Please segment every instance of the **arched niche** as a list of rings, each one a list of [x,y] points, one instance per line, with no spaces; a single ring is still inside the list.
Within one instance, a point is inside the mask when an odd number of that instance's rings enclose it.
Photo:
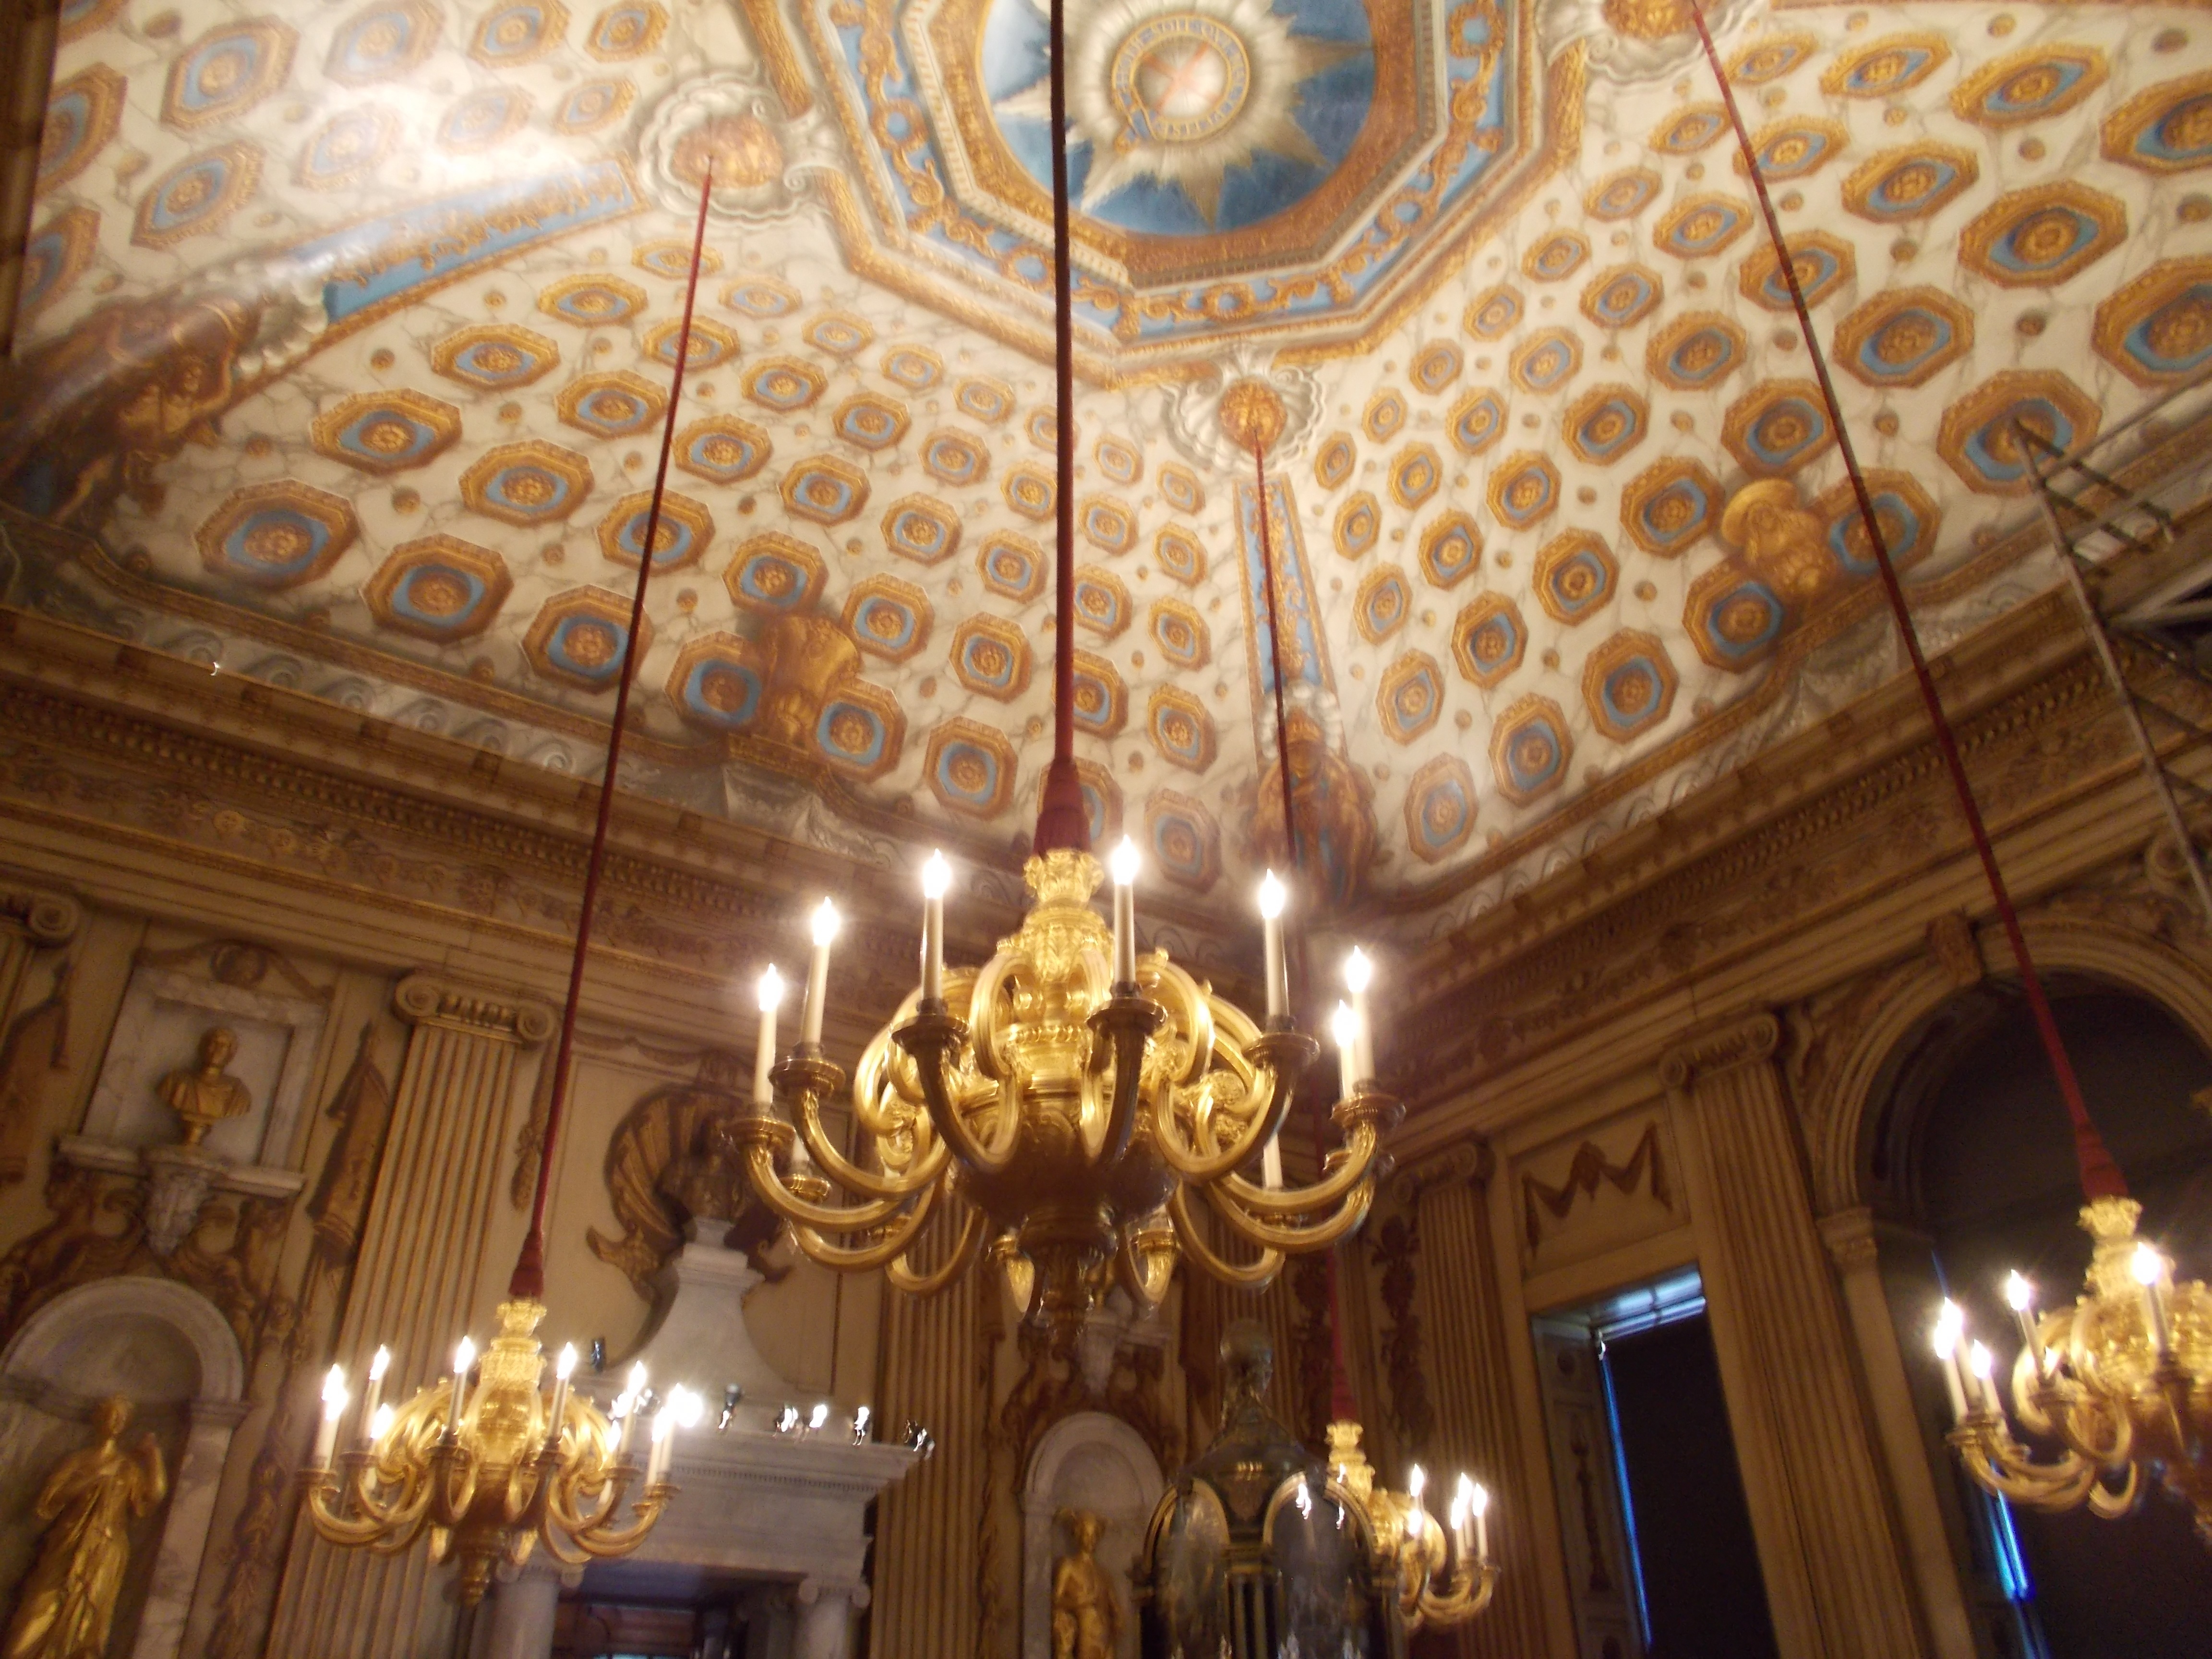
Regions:
[[[9,1587],[0,1605],[13,1607],[13,1586],[33,1559],[40,1525],[32,1510],[46,1475],[62,1455],[89,1443],[91,1405],[109,1395],[128,1397],[137,1408],[126,1439],[151,1430],[161,1443],[169,1469],[170,1496],[137,1539],[115,1628],[130,1634],[130,1659],[173,1659],[181,1644],[232,1433],[245,1413],[246,1363],[228,1322],[204,1297],[173,1280],[134,1276],[105,1279],[68,1291],[40,1310],[0,1354],[0,1581]]]
[[[1054,1563],[1073,1547],[1055,1519],[1061,1509],[1087,1510],[1108,1522],[1096,1554],[1115,1583],[1123,1617],[1120,1655],[1133,1659],[1138,1651],[1136,1612],[1129,1596],[1132,1572],[1149,1519],[1166,1484],[1152,1451],[1133,1426],[1107,1413],[1080,1412],[1062,1419],[1044,1433],[1032,1455],[1023,1488],[1023,1659],[1052,1659],[1050,1601]]]

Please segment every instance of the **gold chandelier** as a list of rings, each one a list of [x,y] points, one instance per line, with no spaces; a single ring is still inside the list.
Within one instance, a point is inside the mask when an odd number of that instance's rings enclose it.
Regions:
[[[641,1364],[631,1367],[628,1388],[605,1412],[571,1386],[577,1356],[572,1345],[550,1363],[535,1333],[544,1316],[544,1229],[556,1150],[569,1092],[574,1037],[638,653],[624,648],[556,1053],[529,1224],[498,1317],[500,1331],[480,1358],[471,1338],[461,1336],[450,1372],[396,1407],[380,1400],[391,1352],[376,1350],[353,1431],[337,1446],[351,1399],[343,1367],[333,1365],[325,1382],[323,1418],[312,1455],[299,1474],[301,1508],[317,1535],[335,1545],[396,1555],[425,1535],[433,1562],[457,1561],[465,1632],[501,1561],[520,1566],[539,1544],[568,1566],[628,1553],[641,1546],[678,1489],[667,1478],[674,1428],[696,1424],[703,1401],[682,1386],[657,1397]],[[714,179],[705,169],[673,375],[626,639],[639,638],[681,397]],[[650,1447],[641,1460],[635,1431],[651,1412]]]
[[[1339,1020],[1342,1091],[1331,1115],[1342,1139],[1313,1184],[1285,1188],[1276,1139],[1285,1111],[1319,1045],[1291,1025],[1282,963],[1280,886],[1270,876],[1264,915],[1271,973],[1266,1029],[1158,951],[1137,953],[1133,924],[1136,849],[1125,840],[1114,856],[1115,924],[1110,932],[1090,903],[1103,878],[1098,861],[1081,848],[1055,848],[1029,859],[1024,873],[1032,904],[1020,927],[980,969],[946,969],[940,959],[945,866],[936,857],[925,874],[923,981],[862,1053],[850,1094],[866,1152],[848,1160],[823,1128],[823,1110],[846,1086],[845,1073],[820,1054],[820,1010],[836,921],[826,901],[817,915],[803,1041],[771,1069],[777,981],[763,975],[762,1055],[772,1092],[738,1131],[751,1181],[811,1260],[840,1271],[884,1270],[897,1287],[925,1295],[951,1284],[988,1245],[1017,1307],[1054,1324],[1080,1320],[1114,1280],[1146,1307],[1164,1297],[1179,1249],[1224,1282],[1257,1287],[1274,1277],[1285,1255],[1326,1248],[1361,1224],[1381,1168],[1380,1141],[1402,1109],[1361,1076],[1366,1051],[1362,993]],[[916,1264],[915,1242],[940,1206],[957,1215],[950,1247],[933,1267]],[[1214,1247],[1195,1212],[1200,1198],[1212,1219],[1255,1253],[1240,1261]],[[1257,1161],[1259,1181],[1238,1173]]]
[[[1360,1449],[1361,1426],[1353,1421],[1337,1420],[1328,1425],[1329,1464],[1334,1485],[1367,1519],[1376,1560],[1395,1577],[1400,1620],[1408,1638],[1428,1624],[1447,1628],[1467,1622],[1486,1609],[1493,1596],[1498,1570],[1488,1550],[1488,1490],[1463,1473],[1459,1475],[1448,1510],[1449,1534],[1425,1506],[1426,1475],[1419,1464],[1412,1465],[1405,1493],[1392,1492],[1376,1485],[1374,1471]]]
[[[2008,1276],[2005,1293],[2020,1324],[2022,1343],[2010,1371],[2012,1412],[2033,1438],[2057,1443],[2057,1455],[2044,1461],[2014,1437],[1989,1346],[1968,1339],[1962,1310],[1946,1300],[1932,1335],[1957,1425],[1947,1437],[1972,1478],[1992,1493],[2039,1510],[2061,1511],[2083,1506],[2106,1519],[2127,1515],[2142,1497],[2148,1476],[2192,1506],[2198,1536],[2212,1547],[2212,1291],[2202,1281],[2173,1282],[2171,1261],[2136,1232],[2141,1206],[2128,1198],[2101,1198],[2084,1206],[2081,1224],[2094,1242],[2084,1293],[2069,1306],[2038,1312],[2032,1285],[2016,1272]]]

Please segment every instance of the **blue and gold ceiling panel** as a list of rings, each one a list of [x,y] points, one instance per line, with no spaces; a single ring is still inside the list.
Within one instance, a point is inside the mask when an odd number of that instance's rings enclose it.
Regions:
[[[1555,327],[1538,331],[1517,345],[1509,358],[1512,379],[1522,391],[1539,395],[1558,392],[1578,372],[1582,363],[1582,344],[1577,336],[1571,330]]]
[[[1809,33],[1790,31],[1757,39],[1733,54],[1728,61],[1730,78],[1741,85],[1760,86],[1779,80],[1811,61],[1818,49],[1818,40]]]
[[[1007,507],[1027,520],[1041,523],[1054,518],[1058,494],[1052,473],[1032,464],[1022,463],[1011,469],[1002,483],[1002,493]]]
[[[264,590],[296,587],[325,574],[355,541],[358,529],[351,507],[343,498],[291,478],[235,489],[198,529],[195,537],[204,569],[212,575],[228,577]]]
[[[1000,617],[981,614],[966,618],[954,632],[950,647],[950,662],[956,678],[965,689],[999,702],[1012,702],[1027,690],[1032,670],[1032,657],[1025,633],[1018,623]]]
[[[1411,368],[1411,379],[1419,389],[1431,395],[1440,394],[1456,379],[1462,371],[1463,358],[1459,348],[1448,341],[1438,341],[1427,345],[1415,357]]]
[[[1176,687],[1163,687],[1152,693],[1147,709],[1147,732],[1155,750],[1168,763],[1194,773],[1203,773],[1211,767],[1218,752],[1218,737],[1212,718],[1198,698]]]
[[[802,613],[813,608],[821,597],[826,574],[823,559],[809,545],[779,532],[768,531],[750,538],[738,546],[724,573],[724,584],[731,599],[738,608],[767,616]]]
[[[690,422],[678,434],[674,453],[675,465],[692,475],[715,484],[732,485],[757,474],[773,455],[773,444],[766,430],[734,416],[719,415]]]
[[[1475,296],[1468,304],[1464,320],[1465,328],[1478,339],[1494,341],[1503,338],[1522,320],[1523,303],[1516,289],[1500,285]]]
[[[1143,477],[1144,465],[1141,452],[1122,439],[1109,436],[1101,438],[1094,447],[1093,456],[1102,473],[1111,482],[1126,485],[1137,483]]]
[[[1616,741],[1626,742],[1662,723],[1670,713],[1679,679],[1660,638],[1650,633],[1629,629],[1606,640],[1586,659],[1582,680],[1583,699],[1600,733]]]
[[[653,428],[666,410],[665,388],[626,370],[581,376],[563,386],[556,402],[560,420],[596,437],[609,439],[631,435]]]
[[[1528,250],[1522,262],[1522,273],[1534,282],[1552,282],[1563,280],[1571,276],[1589,258],[1589,245],[1587,238],[1571,228],[1557,230]]]
[[[1149,612],[1150,631],[1165,661],[1172,667],[1182,672],[1194,672],[1206,666],[1212,659],[1210,629],[1196,609],[1179,600],[1164,599],[1153,601]]]
[[[1528,647],[1527,628],[1512,599],[1498,592],[1483,592],[1457,613],[1451,628],[1451,653],[1462,676],[1485,690],[1495,687],[1521,665]]]
[[[522,645],[525,656],[538,673],[557,684],[592,693],[606,693],[615,690],[630,640],[629,598],[597,586],[579,586],[557,594],[545,603],[532,623]],[[650,650],[653,631],[649,617],[642,623],[636,643],[641,657]]]
[[[1443,471],[1435,450],[1430,445],[1418,443],[1407,446],[1392,460],[1388,477],[1392,500],[1401,509],[1415,510],[1433,496],[1443,483]]]
[[[105,64],[96,64],[55,82],[50,93],[38,154],[35,184],[41,195],[66,185],[88,168],[116,134],[127,88],[125,79]]]
[[[1412,611],[1412,592],[1404,570],[1394,564],[1384,564],[1371,570],[1361,580],[1353,600],[1352,617],[1362,638],[1370,644],[1382,644],[1405,625]]]
[[[1315,480],[1323,490],[1334,490],[1351,479],[1357,459],[1356,446],[1349,434],[1339,432],[1329,435],[1317,448],[1314,465]]]
[[[1382,443],[1395,436],[1405,425],[1409,411],[1404,398],[1395,387],[1384,387],[1370,398],[1361,416],[1361,428],[1373,442]]]
[[[963,430],[951,429],[932,434],[922,447],[922,459],[925,469],[941,482],[957,488],[982,483],[988,477],[990,463],[988,451],[982,444]]]
[[[1048,572],[1042,550],[1027,538],[1001,532],[988,536],[979,547],[976,560],[980,578],[988,591],[1018,603],[1027,603],[1042,594]]]
[[[2060,180],[2003,195],[1966,225],[1959,242],[1960,264],[1977,275],[2006,287],[2053,287],[2065,283],[2125,240],[2128,222],[2125,205],[2118,199],[2072,180]]]
[[[1354,493],[1340,506],[1334,518],[1332,530],[1334,550],[1343,557],[1357,560],[1373,550],[1381,537],[1381,518],[1378,502],[1371,494],[1364,490]]]
[[[1813,382],[1795,380],[1762,383],[1728,409],[1722,434],[1723,444],[1746,471],[1756,477],[1786,477],[1806,466],[1834,444],[1835,437],[1819,386]]]
[[[858,515],[866,507],[870,489],[866,474],[836,456],[819,455],[798,462],[786,474],[779,491],[787,508],[795,515],[817,524],[830,526],[842,523]]]
[[[1913,31],[1887,35],[1840,52],[1822,73],[1820,86],[1829,95],[1863,99],[1891,99],[1915,88],[1948,60],[1952,52],[1943,36],[1939,33]]]
[[[667,24],[667,11],[654,0],[620,0],[597,14],[584,40],[585,50],[593,58],[604,61],[620,61],[641,58],[659,48]]]
[[[370,104],[340,112],[318,127],[303,143],[294,165],[294,178],[301,186],[315,191],[339,191],[355,188],[369,180],[398,145],[402,126],[395,112]]]
[[[963,529],[956,509],[934,497],[915,495],[900,498],[885,511],[881,526],[886,547],[892,554],[929,565],[948,558],[958,550]]]
[[[626,279],[595,273],[582,273],[557,280],[539,291],[535,303],[543,314],[584,327],[610,326],[629,322],[643,313],[647,303],[645,291]]]
[[[1601,613],[1613,599],[1618,579],[1618,563],[1601,538],[1588,531],[1571,530],[1550,539],[1540,551],[1531,572],[1531,588],[1548,617],[1563,624],[1571,627]]]
[[[672,368],[680,343],[685,344],[688,369],[693,371],[714,368],[738,356],[739,341],[732,330],[712,319],[694,316],[686,343],[683,320],[679,318],[664,320],[647,331],[642,343],[646,355]]]
[[[978,378],[963,379],[955,392],[955,407],[962,413],[988,424],[1000,424],[1013,412],[1014,402],[1011,388],[999,381]]]
[[[690,242],[672,238],[641,243],[631,252],[631,265],[666,280],[688,282],[694,250]],[[702,278],[715,276],[724,268],[722,254],[709,246],[698,249],[699,269]]]
[[[1870,386],[1917,387],[1971,350],[1974,338],[1973,315],[1968,306],[1932,286],[1891,289],[1850,313],[1838,326],[1833,348],[1835,358],[1849,371]]]
[[[1195,533],[1180,526],[1164,526],[1154,538],[1154,560],[1161,573],[1185,585],[1194,586],[1204,580],[1208,566],[1203,544]]]
[[[1563,423],[1569,447],[1579,459],[1594,465],[1611,465],[1641,442],[1648,432],[1648,407],[1643,397],[1626,386],[1608,385],[1594,387],[1575,400],[1564,413]]]
[[[497,446],[485,452],[464,472],[459,484],[463,503],[473,512],[518,526],[532,526],[565,520],[577,509],[593,488],[593,473],[589,461],[578,453],[538,439]]]
[[[2212,165],[2212,70],[2158,84],[2130,98],[2106,117],[2101,126],[2102,154],[2106,157],[2151,173],[2174,173]]]
[[[421,465],[452,447],[461,434],[460,413],[453,405],[411,390],[358,394],[341,399],[315,418],[308,430],[315,452],[371,474],[384,475]]]
[[[1648,167],[1632,167],[1610,175],[1594,185],[1585,195],[1583,206],[1591,217],[1603,221],[1618,221],[1631,218],[1648,207],[1657,197],[1662,183],[1659,173]]]
[[[896,694],[887,688],[857,680],[845,682],[826,700],[815,722],[814,738],[817,748],[831,764],[862,781],[880,777],[896,765],[902,751],[906,715]]]
[[[1716,142],[1728,128],[1727,112],[1720,104],[1715,103],[1687,106],[1668,118],[1650,137],[1651,147],[1667,155],[1680,155],[1692,154]]]
[[[1784,239],[1800,294],[1808,307],[1818,305],[1856,277],[1856,257],[1850,243],[1823,230],[1801,232]],[[1771,311],[1788,314],[1795,311],[1790,284],[1770,242],[1753,250],[1738,267],[1738,288],[1744,297]]]
[[[1843,198],[1845,208],[1852,213],[1881,224],[1902,223],[1934,214],[1972,186],[1979,177],[1979,164],[1973,152],[1954,146],[1931,143],[1880,153],[1856,167],[1844,181]]]
[[[1161,467],[1158,480],[1162,497],[1171,509],[1178,513],[1193,514],[1204,510],[1206,496],[1200,481],[1188,467],[1170,463]]]
[[[665,491],[657,523],[652,524],[653,562],[655,572],[673,571],[696,563],[709,549],[714,534],[714,520],[705,504],[672,491]],[[622,496],[599,523],[596,535],[603,556],[617,562],[635,567],[645,552],[653,492],[637,491]]]
[[[872,453],[896,445],[905,435],[910,421],[905,406],[874,392],[862,392],[845,399],[830,416],[832,429],[839,438]]]
[[[341,85],[356,87],[402,79],[420,65],[437,45],[443,26],[444,9],[432,0],[373,0],[371,3],[348,17],[334,32],[324,70],[325,76]]]
[[[555,131],[571,136],[581,136],[601,131],[626,117],[635,98],[635,86],[624,78],[596,79],[576,85],[567,93],[549,118]]]
[[[1454,444],[1464,455],[1477,455],[1492,446],[1504,434],[1506,413],[1505,403],[1498,393],[1487,388],[1471,391],[1455,403],[1450,412],[1450,433]]]
[[[741,379],[745,396],[755,403],[778,414],[787,415],[809,407],[820,398],[828,382],[820,370],[804,360],[779,357],[756,363]]]
[[[757,321],[772,321],[794,313],[802,304],[800,294],[788,284],[764,274],[756,273],[726,284],[722,292],[722,303]]]
[[[2037,45],[1985,64],[1964,78],[1952,93],[1951,107],[1960,119],[1982,127],[2000,130],[2053,116],[2076,106],[2106,82],[2108,71],[2104,54],[2094,47],[2073,44]]]
[[[295,30],[276,18],[264,17],[244,22],[222,25],[202,36],[173,60],[164,92],[161,117],[164,123],[184,131],[234,120],[277,89],[289,77],[298,38]]]
[[[1928,489],[1909,473],[1876,467],[1865,474],[1876,522],[1893,563],[1900,569],[1907,568],[1935,550],[1942,514]],[[1878,573],[1855,491],[1847,478],[1812,501],[1810,509],[1826,526],[1826,541],[1843,574],[1852,579],[1869,579]]]
[[[864,579],[849,589],[842,616],[846,629],[860,649],[892,663],[904,662],[926,647],[933,622],[933,606],[921,588],[897,577],[881,574]]]
[[[1400,744],[1410,743],[1432,728],[1441,714],[1445,696],[1443,673],[1433,656],[1418,650],[1403,653],[1384,670],[1376,690],[1377,718],[1385,736]]]
[[[2093,338],[2096,351],[2140,386],[2167,387],[2190,380],[2212,359],[2212,257],[2162,260],[2103,301],[2096,309]]]
[[[1654,246],[1661,252],[1687,260],[1711,257],[1723,252],[1751,227],[1753,213],[1748,204],[1738,198],[1708,192],[1686,197],[1661,217],[1653,232]]]
[[[1477,815],[1473,778],[1465,763],[1454,754],[1435,757],[1419,769],[1409,781],[1403,807],[1409,846],[1417,857],[1431,865],[1443,861],[1460,850],[1473,832]]]
[[[1560,482],[1557,469],[1547,456],[1531,452],[1519,452],[1504,458],[1490,477],[1486,495],[1491,511],[1501,524],[1512,530],[1524,530],[1549,516],[1559,506]]]
[[[1683,620],[1698,655],[1708,666],[1729,672],[1742,672],[1765,659],[1783,635],[1787,618],[1784,606],[1770,586],[1731,559],[1709,568],[1691,585]]]
[[[2051,449],[2064,453],[2093,439],[2100,423],[2098,405],[2064,374],[2050,369],[2001,373],[1945,410],[1936,441],[1936,452],[1970,489],[1984,494],[2022,495],[2034,488],[2030,453],[2019,440],[2022,426]]]
[[[1646,367],[1656,380],[1672,390],[1691,392],[1712,389],[1745,364],[1748,345],[1744,331],[1727,317],[1712,312],[1694,312],[1680,316],[1653,334],[1646,348]]]
[[[480,391],[501,392],[525,387],[559,366],[561,354],[554,342],[532,331],[507,324],[482,324],[464,328],[442,338],[431,352],[432,367],[438,374]]]
[[[666,695],[687,725],[714,734],[741,731],[750,726],[758,712],[765,682],[760,650],[751,641],[736,635],[716,631],[687,642],[678,653],[667,680]]]
[[[489,69],[506,69],[533,62],[563,44],[568,24],[568,13],[558,0],[503,0],[480,15],[468,39],[467,52],[470,58]]]
[[[1220,874],[1220,835],[1217,822],[1200,803],[1175,791],[1163,788],[1153,791],[1146,802],[1145,842],[1151,857],[1167,878],[1188,890],[1202,893],[1213,886]]]
[[[1127,691],[1118,672],[1104,658],[1078,649],[1073,658],[1073,717],[1079,731],[1103,739],[1118,735],[1127,721]]]
[[[831,312],[811,319],[802,331],[802,338],[809,344],[832,356],[844,358],[854,356],[872,343],[875,337],[873,331],[864,320],[846,312]]]
[[[1492,728],[1490,750],[1493,773],[1501,793],[1516,805],[1525,805],[1553,792],[1565,783],[1572,751],[1572,737],[1559,706],[1548,697],[1531,693],[1518,699],[1504,711]]]
[[[63,209],[35,228],[27,240],[17,302],[19,319],[27,325],[45,307],[70,292],[91,263],[97,246],[100,216],[96,210],[79,206]]]
[[[1479,526],[1467,513],[1454,508],[1441,515],[1423,531],[1419,544],[1419,562],[1424,576],[1433,586],[1447,591],[1473,574],[1480,565],[1484,543]]]
[[[140,198],[134,216],[131,240],[139,246],[166,250],[189,238],[222,231],[234,214],[258,192],[264,157],[258,145],[241,143],[218,146],[191,157],[159,177]]]
[[[1074,586],[1075,618],[1078,625],[1106,640],[1117,637],[1127,629],[1131,617],[1131,605],[1127,589],[1116,575],[1096,567],[1085,566],[1077,569]]]
[[[1139,532],[1136,513],[1128,504],[1111,496],[1097,495],[1085,498],[1077,507],[1078,529],[1085,540],[1111,556],[1125,553],[1136,544]]]
[[[527,92],[517,87],[490,86],[470,93],[449,106],[438,124],[434,140],[441,149],[453,156],[481,154],[499,146],[519,132],[532,112],[532,99]]]
[[[1721,506],[1720,486],[1709,471],[1692,458],[1677,456],[1661,461],[1638,476],[1622,493],[1620,512],[1624,529],[1644,551],[1664,557],[1677,556],[1717,526]]]
[[[479,635],[493,623],[512,590],[512,579],[501,556],[494,550],[439,533],[404,543],[396,548],[362,589],[362,598],[380,627],[441,645]]]
[[[886,352],[879,367],[885,377],[910,392],[921,392],[935,386],[944,374],[944,363],[939,355],[924,347],[897,346]]]
[[[1600,271],[1584,289],[1580,303],[1583,315],[1599,326],[1612,329],[1626,328],[1645,319],[1663,298],[1663,285],[1657,273],[1641,264],[1629,264]]]
[[[1769,184],[1805,178],[1844,153],[1850,144],[1849,131],[1838,122],[1820,118],[1792,117],[1764,126],[1752,135],[1752,148],[1764,178]],[[1740,152],[1735,163],[1739,175],[1748,177]]]

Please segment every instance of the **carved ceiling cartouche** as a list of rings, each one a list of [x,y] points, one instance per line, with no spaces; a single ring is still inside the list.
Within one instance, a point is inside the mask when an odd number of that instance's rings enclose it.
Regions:
[[[9,534],[13,599],[559,769],[591,769],[621,660],[702,169],[716,170],[707,268],[642,651],[635,787],[818,844],[889,860],[940,836],[998,855],[1023,844],[1048,750],[1052,459],[1042,12],[1034,0],[374,0],[347,6],[65,0],[0,459],[6,501],[76,536]],[[1279,831],[1256,489],[1225,411],[1263,387],[1293,776],[1331,896],[1446,927],[1801,729],[1894,669],[1829,421],[1681,0],[1074,0],[1070,97],[1079,276],[1078,733],[1095,827],[1137,832],[1164,879],[1226,904]],[[2212,79],[2201,11],[2142,4],[1724,4],[1709,7],[1882,514],[1940,639],[2019,598],[2029,501],[2013,422],[2078,443],[2212,358]]]

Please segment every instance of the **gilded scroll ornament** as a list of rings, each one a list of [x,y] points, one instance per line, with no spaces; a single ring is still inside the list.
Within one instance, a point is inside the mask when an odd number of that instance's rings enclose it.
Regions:
[[[167,1493],[167,1476],[159,1447],[152,1433],[143,1434],[135,1448],[126,1452],[118,1443],[133,1411],[129,1400],[109,1396],[94,1409],[94,1444],[66,1455],[52,1470],[40,1494],[35,1514],[46,1523],[36,1560],[24,1580],[0,1653],[6,1659],[103,1659],[128,1559],[131,1522],[152,1512]]]

